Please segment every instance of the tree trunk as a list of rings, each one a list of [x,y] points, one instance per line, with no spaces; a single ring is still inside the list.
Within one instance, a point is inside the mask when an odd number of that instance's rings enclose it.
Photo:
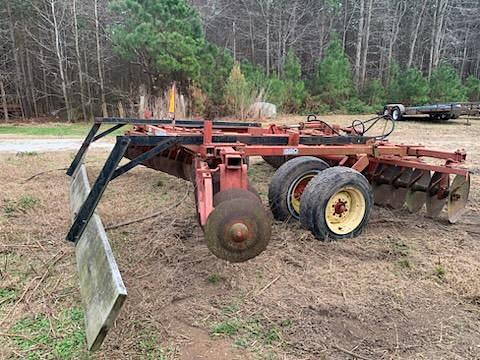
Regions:
[[[418,38],[420,28],[427,4],[429,0],[424,0],[422,4],[422,7],[420,13],[417,17],[417,21],[415,27],[415,29],[413,33],[409,55],[408,63],[407,64],[407,68],[409,68],[412,66],[416,43]]]
[[[448,0],[441,0],[440,3],[438,26],[435,44],[435,48],[433,62],[433,67],[437,67],[440,61],[441,55],[442,44],[444,40],[445,30],[445,17],[447,10],[448,4]]]
[[[270,74],[270,0],[267,0],[266,5],[266,14],[265,18],[266,22],[266,73],[268,77]]]
[[[437,25],[438,9],[440,4],[438,3],[442,1],[443,0],[435,0],[435,10],[433,16],[433,23],[431,37],[431,43],[429,60],[428,73],[428,79],[430,80],[432,72],[434,57],[434,51],[436,43],[436,39],[437,31],[436,32]]]
[[[7,101],[4,86],[3,80],[4,79],[0,78],[0,94],[1,92],[3,110],[5,122],[8,122],[9,118],[8,116],[8,112]]]
[[[16,72],[15,71],[16,81],[15,88],[22,114],[22,118],[25,119],[25,113],[27,109],[25,107],[24,89],[22,89],[22,85],[23,81],[22,76],[22,71],[18,55],[18,48],[15,33],[15,28],[13,18],[9,1],[6,2],[7,11],[9,19],[9,25],[10,35],[12,43],[13,49],[13,54]]]
[[[84,77],[82,69],[80,49],[79,43],[78,22],[77,17],[76,0],[72,0],[72,6],[74,25],[74,29],[75,47],[77,62],[78,73],[80,89],[80,96],[83,120],[87,122],[87,115],[85,102],[84,89]]]
[[[64,60],[60,42],[60,32],[58,26],[55,7],[55,0],[50,0],[51,9],[55,35],[55,45],[56,53],[58,61],[59,70],[61,81],[61,86],[64,100],[67,114],[67,119],[70,123],[72,120],[72,116],[70,104],[68,96],[67,87],[67,83],[66,76],[64,68]]]
[[[342,41],[342,47],[344,50],[344,52],[346,48],[346,44],[348,25],[348,0],[345,0],[343,4],[344,8],[343,30]]]
[[[88,56],[87,52],[87,48],[84,48],[84,55],[85,75],[87,76],[87,80],[86,85],[87,89],[88,103],[87,102],[90,118],[94,118],[92,91],[90,81],[88,81],[89,75],[88,77],[89,71]]]
[[[96,46],[99,81],[100,83],[101,101],[102,111],[103,117],[108,117],[107,105],[106,102],[104,84],[104,77],[102,65],[102,60],[100,42],[100,30],[98,12],[98,0],[95,0],[94,4],[95,8],[95,16],[96,38]]]
[[[29,87],[31,99],[31,103],[33,106],[33,110],[36,117],[38,118],[39,114],[38,112],[37,101],[35,91],[35,84],[32,69],[31,56],[30,58],[29,50],[27,50],[26,53],[27,71],[29,82]]]
[[[42,71],[43,89],[44,95],[43,93],[44,101],[44,108],[43,110],[45,114],[51,113],[50,112],[50,101],[48,92],[47,79],[46,62],[44,56],[43,49],[40,49],[40,61],[42,65]]]
[[[361,62],[362,46],[362,42],[364,35],[363,36],[364,28],[364,14],[365,0],[360,0],[359,4],[360,8],[359,19],[359,24],[357,32],[356,50],[354,75],[355,77],[355,82],[358,86],[360,78],[360,68]]]
[[[369,47],[370,27],[372,11],[373,0],[369,0],[367,6],[367,16],[365,26],[365,33],[363,49],[362,67],[361,72],[360,84],[359,84],[362,89],[365,84],[366,75],[367,61],[368,51]]]

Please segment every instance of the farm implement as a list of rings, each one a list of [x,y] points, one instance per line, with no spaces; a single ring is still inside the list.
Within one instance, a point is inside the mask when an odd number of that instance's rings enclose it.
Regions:
[[[437,121],[446,121],[450,119],[456,119],[462,116],[476,116],[480,115],[480,103],[476,102],[465,102],[463,103],[456,103],[438,104],[419,106],[408,107],[402,104],[388,104],[384,107],[383,112],[384,115],[390,115],[394,121],[399,121],[410,117],[418,119],[427,118]]]
[[[364,121],[356,120],[349,126],[330,125],[310,115],[305,122],[294,125],[271,125],[263,127],[258,123],[212,121],[106,118],[96,119],[67,173],[72,176],[71,199],[74,220],[66,238],[75,243],[82,293],[87,305],[87,340],[91,349],[98,347],[125,299],[126,292],[99,217],[94,211],[109,183],[139,164],[194,183],[197,220],[203,230],[207,246],[216,257],[232,262],[241,262],[254,258],[267,248],[271,235],[272,217],[280,221],[297,220],[319,240],[336,240],[358,236],[367,225],[373,204],[399,209],[405,206],[410,212],[419,212],[425,205],[427,217],[437,218],[446,207],[448,220],[454,224],[465,210],[470,186],[469,172],[461,166],[467,155],[461,150],[452,152],[431,150],[421,146],[390,143],[386,138],[395,129],[395,122],[387,115]],[[91,143],[126,125],[132,125],[122,136],[118,136],[112,151],[91,188],[88,182],[83,159]],[[271,213],[265,208],[248,176],[249,161],[250,157],[261,157],[276,169],[269,186],[268,197]],[[111,125],[108,129],[97,135],[102,125]],[[122,158],[130,160],[120,165]],[[380,128],[380,134],[371,134]]]

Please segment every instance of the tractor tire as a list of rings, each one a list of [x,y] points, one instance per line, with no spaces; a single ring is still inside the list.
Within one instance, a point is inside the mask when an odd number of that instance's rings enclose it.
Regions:
[[[300,214],[300,220],[303,226],[311,231],[318,240],[336,240],[355,237],[361,234],[367,224],[373,205],[373,196],[371,187],[368,181],[361,173],[346,167],[332,167],[321,172],[311,180],[304,191]]]
[[[277,169],[271,180],[268,194],[269,202],[273,215],[276,220],[283,221],[293,219],[299,220],[300,215],[300,199],[304,188],[313,177],[325,169],[330,167],[326,162],[318,158],[310,156],[302,156],[291,159]]]
[[[276,169],[277,169],[290,159],[291,159],[291,157],[283,156],[262,156],[263,160],[269,164],[271,166]]]

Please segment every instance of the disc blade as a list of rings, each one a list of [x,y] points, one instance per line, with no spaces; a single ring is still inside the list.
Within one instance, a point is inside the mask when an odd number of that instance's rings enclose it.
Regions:
[[[409,211],[413,213],[417,212],[421,210],[426,201],[426,190],[430,182],[430,172],[426,170],[421,170],[417,169],[413,171],[411,176],[410,187],[407,193],[406,198],[406,204]],[[424,190],[418,188],[424,188]]]
[[[394,188],[389,205],[392,209],[398,209],[402,208],[405,202],[408,191],[408,185],[412,175],[413,169],[409,168],[403,169],[401,174],[394,183]]]
[[[391,191],[391,185],[385,184],[381,184],[383,185],[376,185],[373,187],[374,199],[374,203],[379,206],[387,206],[389,202]]]
[[[439,216],[447,202],[447,198],[445,193],[449,186],[449,174],[443,174],[438,172],[434,172],[430,181],[427,192],[426,201],[426,212],[428,217],[435,218]]]
[[[396,188],[398,189],[394,189],[389,203],[389,207],[393,209],[401,209],[405,203],[408,190],[407,188]]]
[[[448,198],[448,203],[447,207],[448,213],[448,219],[450,223],[455,223],[466,210],[466,206],[468,199],[470,188],[470,176],[466,176],[456,175],[450,187],[450,192]]]
[[[374,201],[376,205],[383,206],[389,206],[392,200],[392,196],[396,188],[392,184],[399,176],[401,172],[401,168],[396,166],[391,166],[382,164],[381,171],[378,175],[376,179],[376,185],[374,185]]]
[[[244,197],[226,200],[218,204],[208,217],[205,229],[205,240],[210,251],[219,258],[232,262],[242,262],[251,259],[255,257],[265,250],[269,242],[271,235],[271,219],[269,215],[258,200]]]

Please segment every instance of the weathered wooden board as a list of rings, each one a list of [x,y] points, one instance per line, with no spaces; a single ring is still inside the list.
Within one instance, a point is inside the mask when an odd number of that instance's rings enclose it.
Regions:
[[[127,293],[101,220],[98,215],[94,214],[88,224],[81,238],[77,241],[75,251],[80,288],[85,310],[86,338],[89,350],[96,351],[101,345],[125,301]],[[88,195],[90,190],[85,164],[81,164],[73,174],[70,189],[70,200],[72,214],[76,214]]]

